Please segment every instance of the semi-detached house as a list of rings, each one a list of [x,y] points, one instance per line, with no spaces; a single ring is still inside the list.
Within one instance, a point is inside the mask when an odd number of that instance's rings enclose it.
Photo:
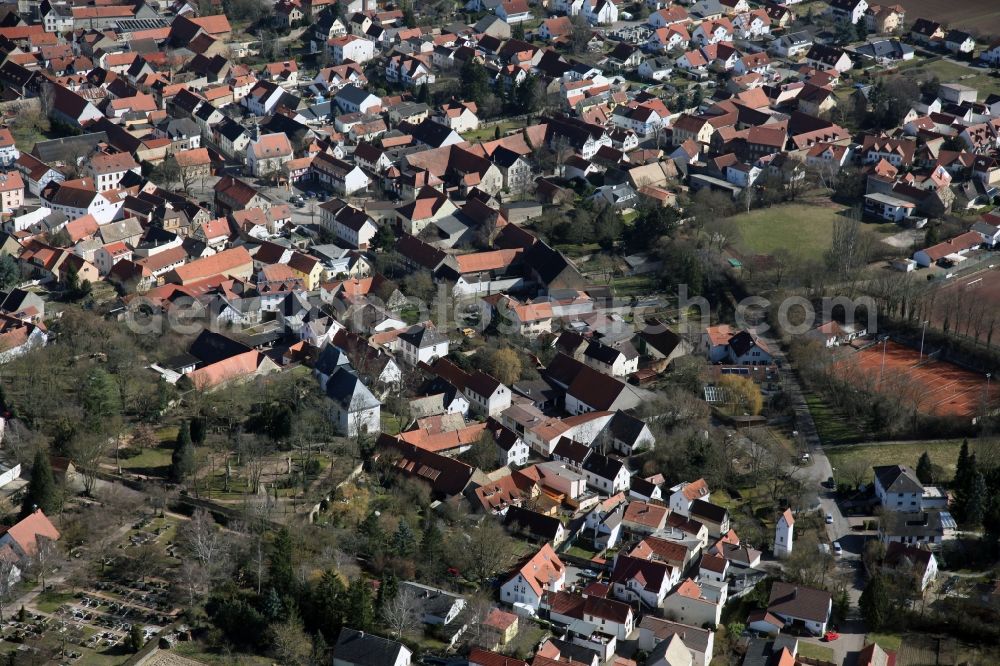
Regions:
[[[626,603],[589,594],[580,594],[566,591],[546,593],[541,608],[548,612],[549,618],[553,622],[564,625],[570,625],[579,620],[593,624],[599,632],[624,640],[631,635],[635,628],[636,615],[632,607]]]
[[[368,249],[372,240],[378,231],[378,226],[370,216],[362,210],[346,204],[338,200],[332,200],[321,204],[321,226],[335,235],[351,247],[363,250]]]
[[[618,599],[627,603],[639,601],[648,608],[656,609],[661,606],[669,590],[676,582],[679,572],[675,569],[662,562],[646,560],[625,555],[617,555],[610,579],[612,586],[612,594]]]

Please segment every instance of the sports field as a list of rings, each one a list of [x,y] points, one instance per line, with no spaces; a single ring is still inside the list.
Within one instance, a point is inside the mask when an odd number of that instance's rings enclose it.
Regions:
[[[986,375],[967,370],[951,363],[937,360],[925,353],[922,360],[918,351],[890,341],[884,344],[879,342],[853,353],[839,362],[845,372],[856,372],[863,378],[871,389],[883,394],[896,396],[898,400],[914,407],[918,412],[943,416],[974,417],[983,413],[987,390]],[[990,409],[1000,408],[1000,391],[991,381],[990,394]]]
[[[933,308],[930,325],[942,331],[946,324],[949,331],[958,333],[985,343],[988,338],[994,346],[1000,345],[1000,336],[995,333],[990,337],[991,326],[995,329],[1000,323],[1000,270],[987,270],[966,277],[954,278],[952,282],[939,288],[933,295]]]

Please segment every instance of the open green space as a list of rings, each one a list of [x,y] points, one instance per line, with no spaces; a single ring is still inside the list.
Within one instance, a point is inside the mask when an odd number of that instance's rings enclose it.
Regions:
[[[835,662],[835,655],[834,650],[830,647],[809,642],[804,641],[800,641],[798,645],[798,655],[807,658],[820,660],[830,662]]]
[[[922,453],[926,450],[934,467],[943,469],[945,480],[950,480],[954,473],[955,466],[962,440],[937,440],[935,441],[919,441],[885,442],[827,447],[825,451],[833,467],[842,468],[860,461],[871,466],[898,464],[906,465],[913,469]],[[970,440],[970,450],[975,451],[978,443]]]
[[[494,140],[496,134],[496,128],[499,127],[501,137],[505,136],[509,131],[523,128],[525,125],[523,121],[515,120],[505,120],[498,123],[487,126],[483,126],[476,130],[470,131],[462,134],[463,138],[470,142]]]
[[[172,449],[165,446],[153,447],[144,449],[135,456],[126,458],[122,457],[120,462],[123,469],[153,469],[159,467],[168,467],[171,463]]]
[[[41,612],[48,614],[54,613],[58,608],[72,600],[74,597],[72,593],[66,592],[46,591],[39,594],[34,601],[34,606]]]
[[[638,296],[648,294],[656,291],[658,283],[657,278],[655,274],[644,274],[641,275],[617,277],[613,279],[612,285],[617,296]]]
[[[824,445],[843,444],[857,441],[862,438],[862,434],[855,425],[850,424],[820,396],[813,394],[807,394],[805,400],[815,423],[820,440]]]
[[[758,209],[732,217],[737,224],[740,234],[739,247],[749,254],[770,254],[780,249],[788,250],[807,260],[820,260],[823,254],[831,245],[834,222],[844,209],[796,203]]]
[[[870,633],[865,636],[865,645],[875,643],[885,650],[895,652],[899,651],[902,641],[902,637],[898,634]]]
[[[269,666],[274,663],[272,659],[256,655],[211,649],[200,641],[190,641],[188,642],[180,642],[175,645],[172,651],[182,656],[199,661],[205,664],[223,666],[221,665],[241,664],[247,666]]]

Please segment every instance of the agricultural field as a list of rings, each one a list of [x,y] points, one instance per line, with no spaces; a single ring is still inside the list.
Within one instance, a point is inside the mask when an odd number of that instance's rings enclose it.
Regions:
[[[896,664],[900,666],[923,666],[927,664],[938,664],[942,666],[956,666],[960,664],[971,666],[991,666],[998,663],[998,656],[995,650],[987,647],[969,645],[953,639],[916,634],[906,634],[896,656]]]
[[[936,75],[941,82],[955,82],[975,88],[979,91],[979,99],[983,100],[991,93],[1000,93],[1000,78],[992,76],[988,69],[974,68],[943,59],[927,62],[922,60],[912,61],[901,66],[900,70],[908,74],[915,74],[922,75],[926,73],[928,79]],[[1000,5],[997,5],[997,14],[1000,15]]]
[[[1000,34],[1000,5],[994,0],[959,0],[945,4],[937,0],[900,0],[899,4],[903,6],[907,13],[907,24],[920,17],[945,23],[954,28],[968,30],[983,36]]]

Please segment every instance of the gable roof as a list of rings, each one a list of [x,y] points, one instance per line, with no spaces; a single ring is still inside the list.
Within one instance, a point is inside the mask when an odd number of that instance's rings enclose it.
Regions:
[[[781,581],[774,581],[768,605],[767,611],[782,616],[818,622],[826,622],[829,618],[832,597],[828,592]]]
[[[30,557],[37,552],[37,541],[39,537],[46,538],[54,541],[60,539],[60,534],[41,509],[37,509],[14,525],[0,531],[0,535],[9,535],[25,555]]]
[[[512,573],[505,582],[508,582],[520,574],[540,599],[545,589],[555,580],[563,577],[565,573],[565,567],[549,544],[545,542],[537,552],[529,557],[516,569]]]
[[[671,567],[659,561],[646,560],[620,554],[615,561],[615,565],[610,577],[612,583],[626,583],[631,580],[637,580],[647,591],[658,592],[662,589],[665,582],[669,580]]]
[[[400,653],[410,654],[410,650],[401,643],[372,634],[344,627],[339,634],[336,644],[333,649],[333,658],[337,661],[341,661],[360,666],[392,666],[397,663]]]
[[[912,470],[904,465],[886,465],[873,467],[874,474],[885,491],[893,493],[923,493],[923,487]]]
[[[474,473],[474,468],[458,460],[424,450],[383,433],[376,442],[376,446],[385,453],[393,454],[397,457],[390,456],[390,463],[401,473],[424,481],[430,485],[433,492],[447,496],[456,495],[465,489]]]

